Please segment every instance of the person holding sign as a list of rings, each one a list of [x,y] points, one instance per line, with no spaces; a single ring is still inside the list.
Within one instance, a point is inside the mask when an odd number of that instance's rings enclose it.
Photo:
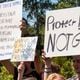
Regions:
[[[20,64],[18,65],[18,80],[22,80],[24,76],[26,79],[33,78],[35,80],[35,77],[37,80],[47,80],[43,78],[44,76],[43,73],[44,73],[44,70],[45,68],[43,67],[43,69],[42,69],[42,64],[40,63],[40,61],[39,61],[39,56],[36,54],[34,62],[30,62],[30,61],[24,61],[24,62],[22,61],[22,62],[20,62]],[[54,65],[53,66],[51,65],[51,61],[50,58],[49,59],[45,58],[45,55],[42,54],[42,58],[45,66],[49,67],[51,69],[51,72],[56,72],[57,73],[59,72],[59,66],[56,65]],[[31,36],[32,35],[31,32],[28,31],[29,28],[28,27],[26,20],[23,18],[23,20],[21,22],[23,23],[20,25],[20,28],[22,32],[22,35],[20,36],[25,37],[30,35]],[[42,79],[41,79],[41,76],[42,76]],[[37,70],[35,71],[35,69]],[[46,66],[45,63],[46,63]],[[42,73],[42,74],[39,73]],[[52,68],[52,67],[54,67]],[[42,75],[40,76],[40,75]],[[46,76],[45,76],[46,77]]]
[[[75,55],[77,56],[73,56],[73,65],[76,73],[77,74],[68,79],[66,80],[80,80],[80,55]]]
[[[40,69],[39,67],[40,67],[38,60],[39,62],[39,58],[36,58],[39,56],[35,56],[35,58],[34,62],[28,61],[24,61],[20,62],[20,64],[18,66],[18,80],[23,80],[24,77],[26,80],[28,79],[29,80],[29,79],[32,80],[41,80],[40,77],[39,73],[38,73]],[[26,19],[23,18],[21,22],[23,23],[20,25],[20,30],[21,28],[22,33],[21,37],[33,36],[32,32],[29,32],[29,28],[31,28],[27,26],[29,26],[26,20]]]
[[[51,74],[56,73],[60,73],[60,66],[57,64],[52,64],[51,62],[51,58],[47,58],[45,57],[45,53],[43,49],[42,51],[42,60],[44,64],[44,68],[42,74],[42,80],[47,80],[48,76]]]
[[[23,0],[7,0],[7,3],[5,0],[4,3],[0,3],[0,63],[7,69],[9,73],[13,75],[14,79],[14,80],[18,80],[16,79],[17,77],[17,68],[11,63],[13,62],[10,62],[11,57],[12,53],[12,47],[14,42],[14,38],[15,39],[18,37],[20,37],[20,31],[18,26],[19,22],[20,19],[21,21],[22,13],[22,8]],[[0,77],[1,79],[1,74]]]

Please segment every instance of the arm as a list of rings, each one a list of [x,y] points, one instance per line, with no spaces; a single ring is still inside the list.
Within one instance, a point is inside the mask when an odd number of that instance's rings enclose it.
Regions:
[[[16,80],[22,80],[23,76],[24,68],[24,62],[20,62],[20,64],[18,66],[18,79]]]
[[[41,64],[39,55],[36,55],[35,57],[34,64],[36,71],[40,74],[42,69],[40,68],[42,68],[42,64]]]
[[[51,59],[50,58],[46,58],[45,56],[45,52],[43,50],[42,55],[42,59],[45,66],[44,67],[42,75],[42,80],[47,80],[48,75],[51,73],[52,73],[51,64]]]

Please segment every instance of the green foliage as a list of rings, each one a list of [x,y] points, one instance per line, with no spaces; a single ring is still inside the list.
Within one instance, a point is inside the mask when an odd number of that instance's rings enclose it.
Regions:
[[[76,4],[75,0],[59,0],[55,7],[55,9],[61,9],[66,8],[75,7],[76,5]]]
[[[61,72],[66,78],[70,78],[69,77],[73,76],[74,72],[72,68],[71,62],[69,60],[65,60],[65,61],[62,67]]]
[[[53,58],[52,61],[56,63],[60,66],[60,73],[66,77],[64,78],[68,78],[74,75],[75,73],[74,68],[73,70],[72,59],[71,57],[56,57],[58,58]]]
[[[0,80],[13,80],[13,75],[11,75],[9,74],[4,66],[0,66],[0,71],[1,69],[0,74]]]
[[[70,3],[66,2],[62,2],[58,3],[55,7],[55,9],[60,9],[72,7],[72,5]]]

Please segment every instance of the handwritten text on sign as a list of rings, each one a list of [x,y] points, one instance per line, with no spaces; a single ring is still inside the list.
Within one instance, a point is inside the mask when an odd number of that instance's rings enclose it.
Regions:
[[[16,40],[14,45],[14,49],[11,61],[15,61],[13,62],[17,61],[15,62],[20,61],[34,61],[35,53],[35,51],[37,43],[37,38],[39,37],[34,36],[36,37],[23,37],[20,39]]]
[[[67,56],[76,55],[80,55],[80,7],[77,7],[75,8],[62,9],[60,10],[48,11],[46,14],[46,19],[45,34],[45,38],[44,49],[46,53],[46,57],[50,57],[61,56]]]
[[[18,0],[16,1],[11,1],[3,3],[0,3],[0,60],[6,59],[10,59],[11,57],[13,43],[16,37],[17,38],[21,36],[21,32],[19,28],[20,21],[22,17],[22,0]]]

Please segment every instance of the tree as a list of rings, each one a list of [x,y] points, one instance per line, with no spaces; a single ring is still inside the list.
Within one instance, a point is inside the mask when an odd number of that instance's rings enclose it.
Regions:
[[[39,25],[37,26],[44,24],[44,20],[45,12],[46,8],[47,10],[50,9],[51,9],[51,1],[49,0],[23,0],[23,5],[25,8],[25,9],[28,13],[27,17],[31,19],[33,19],[35,16],[36,20],[35,24],[36,26]]]
[[[35,18],[34,27],[36,31],[36,35],[38,35],[38,40],[37,49],[39,52],[37,53],[40,53],[41,49],[43,45],[44,44],[40,44],[43,43],[40,41],[43,41],[43,35],[44,37],[43,33],[41,33],[42,28],[44,27],[45,21],[45,12],[46,10],[50,10],[52,8],[52,4],[50,0],[23,0],[23,5],[25,9],[25,12],[26,10],[28,14],[27,17],[28,22],[31,18],[32,19],[34,20]],[[40,29],[41,29],[41,30],[40,31]]]
[[[57,8],[59,9],[60,8],[67,8],[80,6],[80,0],[58,0]]]
[[[76,4],[75,0],[58,0],[58,2],[55,7],[57,9],[61,9],[66,8],[75,7],[76,5]]]
[[[55,62],[56,63],[60,66],[60,74],[61,74],[65,76],[65,78],[69,78],[75,74],[75,72],[72,64],[73,60],[72,57],[67,56],[69,57],[64,56],[66,57],[57,57],[52,59],[53,63]]]

